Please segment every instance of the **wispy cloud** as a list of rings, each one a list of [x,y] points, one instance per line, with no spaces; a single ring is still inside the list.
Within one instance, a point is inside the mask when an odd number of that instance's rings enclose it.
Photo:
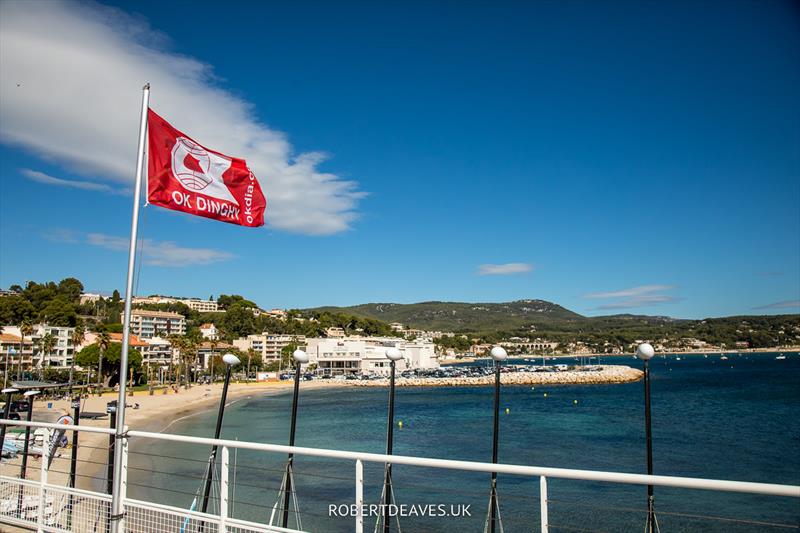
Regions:
[[[764,277],[781,277],[785,275],[785,273],[784,272],[776,271],[765,271],[763,272],[759,272],[758,275]]]
[[[479,266],[478,271],[478,275],[508,275],[524,273],[532,271],[533,267],[530,263],[523,263],[515,262],[517,263],[493,264],[484,264]]]
[[[764,305],[752,308],[758,310],[779,309],[796,309],[800,308],[800,300],[786,300]]]
[[[182,247],[171,241],[158,241],[150,239],[144,239],[142,243],[142,253],[144,264],[168,267],[178,267],[209,264],[232,259],[234,255],[224,251],[206,248],[196,248]],[[129,241],[127,237],[122,237],[98,233],[91,233],[86,236],[86,243],[90,245],[121,252],[128,250]]]
[[[80,233],[70,229],[64,228],[55,228],[44,231],[41,233],[42,237],[50,241],[58,243],[79,243],[81,239]]]
[[[619,290],[588,293],[582,296],[588,299],[598,299],[617,300],[599,305],[593,309],[602,310],[625,309],[647,307],[660,304],[679,301],[683,298],[662,293],[675,288],[675,285],[661,285],[653,284],[633,287]]]
[[[614,291],[600,292],[596,292],[585,294],[583,298],[598,299],[622,298],[627,297],[639,297],[645,295],[668,290],[675,288],[674,286],[668,285],[643,285]]]
[[[88,178],[129,186],[132,182],[142,84],[152,84],[151,106],[177,127],[205,145],[230,155],[245,158],[260,180],[268,201],[267,222],[275,228],[308,234],[330,234],[347,230],[356,218],[358,201],[365,196],[356,183],[319,169],[326,158],[321,152],[296,153],[284,134],[265,125],[252,104],[222,87],[211,66],[197,59],[166,50],[167,39],[142,20],[120,10],[95,3],[54,1],[42,2],[0,2],[0,141],[22,147]],[[36,175],[41,183],[98,191],[92,182],[69,182],[45,175]]]
[[[130,194],[131,190],[126,188],[113,187],[107,184],[85,181],[68,180],[51,176],[42,172],[29,169],[20,169],[21,174],[30,180],[38,183],[83,190],[103,192],[113,194]]]

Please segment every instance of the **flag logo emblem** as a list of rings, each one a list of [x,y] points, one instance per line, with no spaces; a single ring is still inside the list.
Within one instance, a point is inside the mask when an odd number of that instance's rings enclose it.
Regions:
[[[206,175],[210,166],[210,158],[208,152],[196,143],[184,137],[178,137],[172,151],[172,169],[174,174],[185,188],[196,191],[205,189],[211,182],[211,178]]]

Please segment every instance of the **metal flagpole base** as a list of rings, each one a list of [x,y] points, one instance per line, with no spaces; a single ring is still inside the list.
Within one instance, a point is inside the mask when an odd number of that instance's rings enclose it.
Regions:
[[[289,486],[289,505],[291,505],[291,510],[294,514],[296,527],[297,530],[302,530],[302,524],[300,514],[299,503],[297,497],[296,486],[293,474],[293,462],[291,458],[287,463],[286,469],[278,492],[278,496],[270,515],[269,526],[281,526],[281,518],[284,512],[289,506],[284,507],[287,489],[287,482]]]

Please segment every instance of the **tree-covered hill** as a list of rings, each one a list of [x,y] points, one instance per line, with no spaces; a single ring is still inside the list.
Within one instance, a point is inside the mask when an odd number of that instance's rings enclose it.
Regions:
[[[463,331],[512,330],[526,327],[532,324],[539,324],[560,322],[581,321],[584,317],[549,301],[528,299],[502,303],[469,303],[432,301],[411,304],[371,303],[348,307],[324,307],[305,310],[305,312],[322,312],[343,313],[375,319],[390,323],[399,322],[411,328],[447,331]]]

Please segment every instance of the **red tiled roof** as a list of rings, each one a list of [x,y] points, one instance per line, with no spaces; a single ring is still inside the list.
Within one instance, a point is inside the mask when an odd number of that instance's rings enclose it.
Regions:
[[[137,335],[129,335],[129,345],[134,347],[137,346],[148,346],[148,344],[140,339]],[[113,342],[122,342],[122,333],[109,333],[110,340]]]

